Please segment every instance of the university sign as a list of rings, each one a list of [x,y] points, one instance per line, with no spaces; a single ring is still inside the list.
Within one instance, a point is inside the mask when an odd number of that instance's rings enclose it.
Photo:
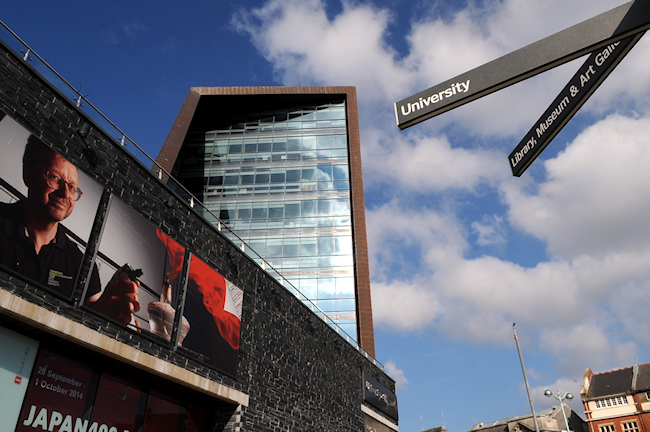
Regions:
[[[395,103],[394,107],[398,128],[404,129],[489,94],[587,54],[591,56],[509,157],[513,174],[519,176],[570,119],[650,27],[650,0],[635,0],[627,3],[520,49]]]

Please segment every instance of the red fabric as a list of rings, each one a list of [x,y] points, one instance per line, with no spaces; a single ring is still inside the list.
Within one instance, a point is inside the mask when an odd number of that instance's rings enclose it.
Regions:
[[[169,262],[172,270],[166,274],[170,281],[175,280],[179,275],[182,269],[185,249],[161,231],[157,229],[156,232],[161,241],[165,244],[169,258]]]
[[[212,316],[222,337],[235,349],[239,349],[240,333],[240,321],[238,317],[224,309],[227,291],[225,278],[218,273],[198,258],[194,257],[191,261],[189,278],[194,281],[203,297],[203,304]],[[157,234],[166,247],[172,269],[167,275],[173,281],[181,272],[185,249],[158,229]]]
[[[196,284],[203,297],[203,303],[208,311],[211,313],[222,337],[230,344],[233,349],[239,349],[240,329],[240,321],[238,317],[224,309],[225,303],[225,298],[227,291],[225,278],[215,271],[202,261],[193,256],[190,266],[190,277]]]

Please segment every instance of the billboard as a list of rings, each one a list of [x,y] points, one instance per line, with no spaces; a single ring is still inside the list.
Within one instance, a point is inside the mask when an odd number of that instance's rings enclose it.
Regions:
[[[0,113],[0,220],[0,264],[58,295],[70,300],[73,290],[102,192],[101,186],[71,164],[67,160],[44,145],[37,138],[11,118]],[[99,284],[98,275],[94,271],[91,280],[91,289],[98,289]]]
[[[39,429],[46,430],[78,430],[78,425],[88,425],[84,415],[86,406],[92,402],[91,392],[93,388],[93,371],[90,367],[59,356],[43,349],[37,359],[24,403],[22,412],[18,424],[17,432]]]
[[[96,263],[101,280],[109,281],[95,301],[91,297],[86,305],[104,315],[136,331],[169,341],[172,335],[172,329],[180,293],[179,283],[185,249],[156,228],[152,224],[121,200],[113,195],[99,248]],[[121,304],[111,304],[101,298],[111,299],[121,297]]]
[[[196,256],[191,257],[184,310],[184,314],[190,324],[190,330],[182,345],[178,349],[187,354],[230,375],[235,375],[237,365],[239,348],[241,311],[243,292]]]
[[[230,375],[236,375],[238,356],[243,292],[200,259],[192,257],[186,288],[181,285],[186,249],[156,227],[117,196],[111,196],[105,221],[87,288],[83,306],[131,330],[165,344],[175,344],[180,352]],[[71,300],[77,285],[77,278],[104,188],[65,158],[48,147],[16,121],[0,112],[0,197],[0,267],[25,279],[67,300]],[[186,296],[184,305],[178,301]],[[185,309],[182,315],[176,312]]]
[[[200,409],[190,409],[178,402],[143,390],[139,385],[114,375],[100,371],[84,363],[48,350],[42,350],[38,355],[18,422],[3,430],[16,430],[16,432],[42,430],[57,432],[71,431],[106,432],[131,432],[135,431],[178,432],[186,424],[191,425],[187,430],[194,431],[193,424],[204,424],[205,412]]]

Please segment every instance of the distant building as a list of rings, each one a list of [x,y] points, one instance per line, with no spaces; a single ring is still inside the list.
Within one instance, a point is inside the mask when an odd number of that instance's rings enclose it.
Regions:
[[[447,432],[447,430],[445,426],[441,426],[439,427],[428,429],[425,431],[422,432]]]
[[[357,105],[355,87],[196,87],[191,89],[157,158],[157,162],[211,211],[203,216],[216,225],[225,224],[247,245],[242,248],[261,264],[257,254],[269,265],[265,269],[290,289],[294,287],[314,306],[314,313],[325,315],[374,356],[374,337],[372,317]]]
[[[535,427],[532,415],[531,413],[514,417],[487,423],[478,422],[469,432],[535,432]],[[566,430],[563,414],[559,406],[554,406],[548,409],[535,412],[540,432],[558,432]],[[564,407],[571,431],[576,432],[587,432],[587,423],[566,405]]]
[[[591,432],[647,432],[650,425],[650,364],[644,364],[597,374],[594,374],[589,367],[585,372],[581,395],[585,415]]]

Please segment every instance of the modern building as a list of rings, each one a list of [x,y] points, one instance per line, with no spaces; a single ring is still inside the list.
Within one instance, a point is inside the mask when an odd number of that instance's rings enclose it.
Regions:
[[[523,415],[518,416],[486,423],[478,422],[469,432],[535,432],[536,430],[532,414],[528,413]],[[563,413],[559,406],[554,406],[547,409],[535,412],[538,427],[540,432],[559,432],[566,431],[566,427]],[[564,410],[571,432],[587,432],[587,426],[584,420],[574,412],[565,403]]]
[[[0,42],[0,280],[0,432],[145,432],[360,431],[397,432],[398,413],[394,382],[375,359],[347,340],[241,249],[241,245],[207,220],[200,204],[184,197],[172,178],[161,177],[131,152],[138,147],[87,101],[63,80],[55,84],[44,78],[58,76],[34,51],[17,38]]]
[[[210,210],[203,215],[216,225],[225,224],[237,235],[243,246],[269,273],[306,298],[316,313],[324,315],[361,345],[369,354],[374,355],[374,338],[372,318],[356,92],[355,87],[255,87],[209,88],[191,88],[167,139],[156,161]]]
[[[584,411],[591,432],[633,432],[648,431],[650,426],[650,363],[596,374],[595,375],[589,367],[585,372],[581,393]]]

